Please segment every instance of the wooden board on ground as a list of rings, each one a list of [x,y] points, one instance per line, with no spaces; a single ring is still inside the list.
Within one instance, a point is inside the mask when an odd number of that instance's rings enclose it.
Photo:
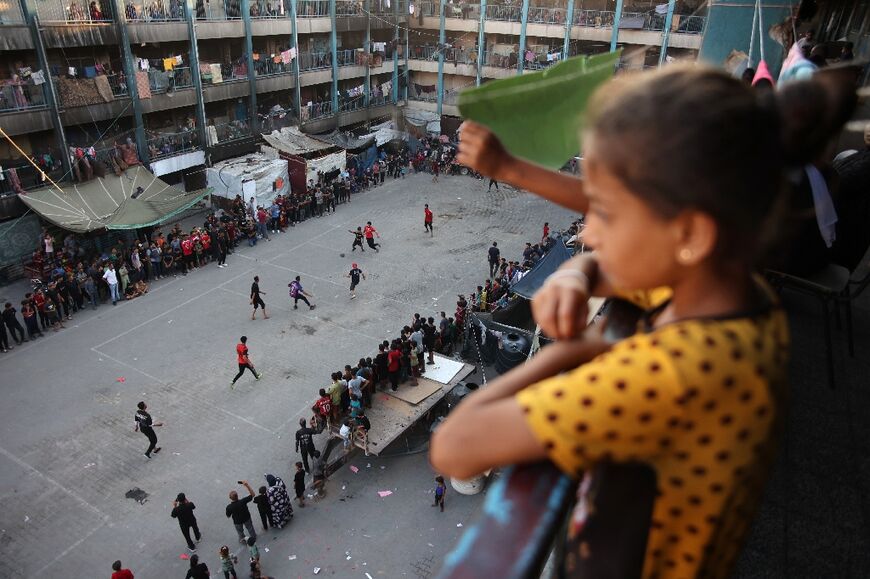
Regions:
[[[397,398],[411,404],[416,405],[443,388],[441,383],[425,378],[419,378],[417,386],[411,386],[409,382],[400,385],[397,391],[393,392],[388,392],[390,396]]]
[[[399,438],[413,425],[438,403],[453,387],[473,372],[475,368],[470,364],[462,364],[460,371],[453,378],[449,384],[443,385],[435,383],[439,387],[433,393],[426,397],[419,404],[411,404],[395,396],[389,391],[380,390],[375,393],[373,399],[373,408],[365,410],[372,426],[369,432],[369,452],[378,455],[382,452],[393,442]],[[420,380],[421,385],[416,388],[421,388],[424,380]],[[400,385],[401,389],[411,387]]]

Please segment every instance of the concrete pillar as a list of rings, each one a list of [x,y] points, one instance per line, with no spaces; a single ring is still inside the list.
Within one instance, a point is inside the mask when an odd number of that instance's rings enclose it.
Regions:
[[[364,48],[366,55],[366,63],[364,89],[364,106],[368,107],[370,103],[370,83],[371,77],[369,61],[371,54],[371,13],[370,15],[371,4],[371,0],[365,0],[364,4],[364,8],[366,15],[366,27],[364,43]]]
[[[257,109],[256,75],[254,69],[251,20],[250,11],[250,0],[241,0],[241,8],[245,37],[244,42],[246,57],[247,72],[250,95],[249,98],[249,105],[251,118],[249,122],[253,133],[256,134],[259,129],[259,121]]]
[[[615,11],[614,20],[612,31],[610,48],[610,52],[615,52],[617,48],[619,30],[619,26],[623,9],[623,0],[617,0]]]
[[[445,0],[439,1],[439,36],[438,59],[437,97],[437,114],[442,115],[443,93],[443,72],[444,56],[446,40],[445,23]]]
[[[331,23],[330,41],[332,72],[332,110],[333,114],[338,114],[338,76],[337,51],[336,18],[336,0],[329,0],[330,19]]]
[[[51,117],[57,145],[60,150],[60,159],[66,180],[72,180],[72,169],[70,161],[69,149],[59,111],[59,102],[49,68],[44,46],[40,33],[38,16],[29,9],[26,0],[20,0],[23,15],[29,27],[36,51],[40,69],[44,72],[45,82],[44,91]]]
[[[300,75],[299,60],[300,58],[298,40],[297,15],[297,0],[290,0],[291,4],[291,46],[296,49],[296,57],[293,61],[294,65],[295,91],[295,104],[294,109],[297,119],[301,119],[301,96]]]
[[[124,16],[124,5],[123,0],[115,0],[114,6],[115,14],[115,24],[119,34],[119,40],[123,65],[126,78],[127,88],[133,110],[135,127],[135,138],[140,160],[147,165],[150,161],[150,156],[144,129],[143,115],[137,87],[136,76],[137,68],[134,62],[130,46],[126,20]]]
[[[666,61],[670,31],[671,29],[676,0],[669,0],[667,13],[664,25],[663,37],[661,46],[658,66],[661,68]]]
[[[528,19],[529,4],[530,4],[529,0],[523,0],[521,20],[521,30],[519,47],[518,64],[517,74],[522,74],[524,67],[524,55],[526,47],[526,34]]]
[[[206,120],[204,107],[203,88],[202,82],[199,70],[199,62],[196,29],[196,0],[186,0],[186,14],[190,47],[189,52],[189,58],[192,77],[196,98],[195,108],[198,131],[198,135],[200,140],[200,147],[205,151],[207,147],[206,128]],[[119,2],[122,0],[115,0]]]
[[[393,4],[393,11],[396,25],[394,29],[394,34],[393,38],[394,42],[393,49],[393,69],[390,96],[391,102],[395,104],[398,102],[399,79],[399,75],[398,71],[399,67],[398,54],[399,36],[400,8],[400,0],[392,0]]]
[[[565,24],[565,32],[562,55],[563,60],[569,57],[570,53],[570,36],[573,22],[574,12],[574,0],[568,0]]]
[[[480,86],[482,78],[482,66],[484,65],[485,51],[485,32],[486,10],[487,3],[486,0],[480,0],[480,14],[479,19],[478,42],[477,67],[476,80],[476,86]]]
[[[408,26],[404,27],[405,37],[405,55],[403,99],[407,105],[408,97],[408,93],[410,81],[409,70],[409,53],[410,49],[409,38],[409,31],[410,21]],[[409,13],[409,21],[411,16]]]

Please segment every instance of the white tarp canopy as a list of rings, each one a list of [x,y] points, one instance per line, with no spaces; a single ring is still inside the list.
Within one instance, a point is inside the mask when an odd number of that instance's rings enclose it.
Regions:
[[[213,195],[233,199],[238,194],[242,194],[246,203],[254,196],[258,205],[269,205],[277,195],[285,195],[290,193],[290,185],[287,161],[282,159],[271,159],[260,153],[255,153],[246,156],[225,160],[207,169],[207,182]]]
[[[321,172],[325,174],[337,169],[343,171],[346,167],[346,161],[347,153],[343,150],[338,152],[326,155],[322,157],[306,160],[306,179],[317,183],[318,179],[318,173]]]
[[[377,146],[381,146],[386,143],[393,140],[407,140],[408,134],[397,129],[393,121],[387,121],[378,125],[371,126],[372,132],[359,138],[364,139],[374,138]]]
[[[331,143],[325,142],[302,133],[297,126],[290,126],[262,135],[263,139],[271,146],[288,154],[301,155],[309,153],[328,149],[336,146]]]

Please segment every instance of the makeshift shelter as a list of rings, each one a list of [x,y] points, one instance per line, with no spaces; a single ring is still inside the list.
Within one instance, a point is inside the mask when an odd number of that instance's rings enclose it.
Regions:
[[[246,156],[225,160],[207,169],[207,186],[212,189],[212,195],[233,200],[237,194],[242,194],[246,203],[254,196],[258,205],[268,206],[277,195],[287,195],[290,191],[290,185],[288,163],[285,159],[273,159],[261,153],[255,153]]]
[[[534,294],[543,284],[549,275],[556,271],[560,265],[572,257],[571,249],[570,251],[562,241],[556,241],[553,246],[535,266],[522,277],[516,284],[511,287],[511,291],[527,299],[531,299]]]
[[[60,191],[53,187],[33,190],[19,196],[22,201],[43,218],[65,229],[79,233],[103,230],[129,230],[157,225],[176,216],[209,194],[209,189],[190,192],[164,182],[142,166],[133,166],[119,176],[111,174],[82,183],[69,184]]]
[[[416,134],[418,136],[441,136],[441,116],[434,112],[409,108],[404,109],[404,110],[404,117],[408,127],[409,132]]]
[[[375,140],[374,134],[369,134],[359,137],[349,132],[335,130],[326,134],[311,135],[316,139],[350,151],[365,149]]]
[[[261,135],[267,144],[277,150],[280,158],[287,161],[292,191],[307,191],[307,181],[312,180],[317,181],[319,171],[325,174],[338,170],[345,170],[347,154],[345,150],[335,145],[302,133],[297,127],[286,127],[278,131]]]

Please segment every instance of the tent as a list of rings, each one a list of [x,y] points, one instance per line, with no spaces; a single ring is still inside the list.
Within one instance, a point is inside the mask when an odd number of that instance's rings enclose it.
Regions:
[[[207,170],[207,183],[213,195],[233,200],[237,194],[243,194],[244,201],[248,203],[251,197],[256,197],[256,203],[267,207],[277,195],[287,195],[290,191],[290,185],[287,160],[281,159],[272,159],[260,152],[219,162]]]
[[[303,133],[295,126],[290,126],[262,135],[267,144],[283,152],[293,155],[304,155],[335,148],[335,144],[318,139]]]
[[[511,288],[511,291],[527,299],[531,299],[533,295],[543,284],[549,275],[556,271],[560,265],[572,257],[572,253],[561,241],[557,241],[553,246],[535,266],[521,279]]]
[[[65,229],[79,233],[101,230],[128,230],[156,225],[172,218],[189,208],[209,194],[209,189],[189,192],[164,182],[142,166],[133,166],[119,176],[112,174],[82,183],[69,184],[59,192],[54,186],[27,192],[19,197],[28,207],[47,220]]]
[[[370,134],[358,137],[349,132],[335,130],[326,134],[311,135],[314,138],[342,148],[346,150],[354,150],[366,148],[375,138],[374,134]]]

